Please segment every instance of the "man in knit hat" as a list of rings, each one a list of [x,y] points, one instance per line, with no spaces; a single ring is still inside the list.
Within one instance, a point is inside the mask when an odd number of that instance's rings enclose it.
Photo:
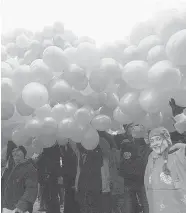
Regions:
[[[27,152],[24,146],[19,146],[17,147],[13,146],[15,147],[9,155],[12,159],[12,163],[11,164],[7,164],[7,166],[2,176],[2,208],[7,208],[5,209],[13,210],[18,213],[22,213],[27,212],[31,213],[33,208],[33,205],[37,197],[37,191],[38,185],[37,176],[37,172],[31,160],[26,159],[26,156]],[[6,150],[9,150],[9,146],[8,149]]]

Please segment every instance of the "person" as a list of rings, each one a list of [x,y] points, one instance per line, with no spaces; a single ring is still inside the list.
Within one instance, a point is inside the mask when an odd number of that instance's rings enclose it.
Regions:
[[[111,187],[111,182],[110,165],[110,157],[111,149],[109,144],[105,138],[101,137],[100,138],[100,145],[103,155],[103,166],[101,167],[102,185],[102,207],[101,212],[104,213],[111,213],[112,211],[112,204]]]
[[[80,213],[101,213],[101,209],[102,189],[102,185],[101,168],[103,165],[102,151],[99,145],[93,150],[86,150],[81,144],[77,144],[78,152],[78,167],[75,185],[76,191],[77,191],[76,196],[80,209]]]
[[[175,213],[177,212],[182,213],[186,212],[186,145],[182,143],[178,143],[172,146],[172,142],[168,130],[163,127],[152,129],[148,135],[150,146],[153,150],[151,154],[149,155],[148,162],[145,173],[145,185],[149,206],[149,213],[160,213],[158,212],[167,213]]]
[[[124,177],[124,206],[126,213],[138,213],[142,211],[145,213],[149,212],[148,208],[148,204],[144,184],[144,175],[148,157],[151,151],[148,146],[145,142],[143,137],[145,132],[144,127],[139,125],[130,124],[125,127],[127,137],[121,145],[120,168],[119,167],[120,172],[120,176]]]
[[[11,163],[7,164],[7,167],[4,172],[2,176],[2,208],[7,208],[5,209],[13,210],[18,213],[22,213],[27,212],[32,213],[33,207],[33,205],[37,197],[38,185],[37,172],[30,159],[26,159],[26,156],[27,152],[24,146],[19,146],[13,149],[11,153],[9,152],[12,147],[12,142],[10,142],[7,150],[8,152],[7,158],[10,160],[11,158]]]
[[[73,148],[73,142],[72,142],[69,140],[67,144],[64,146],[62,146],[60,147],[62,159],[62,169],[63,185],[65,190],[64,205],[64,213],[78,213],[79,211],[79,207],[76,200],[75,199],[75,182],[77,171],[77,157],[76,152]]]
[[[60,209],[59,196],[58,198],[59,192],[59,185],[58,185],[62,178],[61,170],[60,165],[60,151],[59,146],[56,141],[56,144],[53,146],[48,148],[44,148],[43,151],[38,158],[37,163],[38,173],[40,188],[41,203],[40,204],[40,211],[45,211],[48,213],[60,213]]]

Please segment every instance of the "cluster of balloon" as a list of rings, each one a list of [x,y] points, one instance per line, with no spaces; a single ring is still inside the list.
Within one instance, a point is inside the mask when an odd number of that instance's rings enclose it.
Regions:
[[[88,150],[94,149],[99,143],[98,131],[105,131],[109,132],[116,131],[121,132],[123,125],[131,123],[141,124],[148,129],[161,125],[165,126],[171,131],[175,130],[169,105],[170,98],[174,98],[177,105],[186,106],[186,62],[185,58],[186,52],[186,23],[183,13],[169,11],[156,16],[152,19],[134,26],[128,38],[98,47],[95,41],[87,36],[79,37],[70,30],[66,30],[61,22],[56,22],[51,26],[46,26],[39,32],[33,33],[25,29],[17,29],[12,32],[2,36],[1,55],[1,92],[2,96],[1,113],[1,120],[10,125],[15,119],[25,125],[18,125],[9,132],[14,142],[27,145],[28,141],[33,140],[28,149],[38,153],[45,147],[53,146],[57,140],[60,145],[64,145],[70,140],[76,143],[80,143]],[[181,133],[185,130],[185,110],[181,117],[177,118],[175,126]],[[135,134],[140,135],[138,129]]]

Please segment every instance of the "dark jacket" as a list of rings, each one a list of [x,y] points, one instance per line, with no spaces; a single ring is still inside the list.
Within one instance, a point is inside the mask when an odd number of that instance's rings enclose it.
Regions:
[[[98,146],[96,149],[89,151],[85,149],[84,149],[80,144],[78,148],[80,153],[79,163],[80,169],[80,173],[78,181],[78,190],[80,191],[84,191],[101,192],[102,188],[101,168],[103,165],[103,158],[101,149],[99,145]]]
[[[2,207],[5,208],[12,210],[16,208],[16,207],[20,209],[25,212],[30,210],[32,207],[37,197],[38,185],[37,172],[32,163],[31,160],[27,160],[21,164],[18,165],[12,169],[6,168],[2,176]]]
[[[121,148],[120,165],[119,173],[124,179],[125,185],[132,186],[136,185],[139,186],[144,184],[144,176],[146,165],[147,165],[148,157],[152,150],[146,144],[144,140],[145,139],[136,139],[135,142],[125,142],[121,144]]]
[[[67,146],[61,146],[61,152],[63,165],[62,163],[62,172],[64,187],[66,188],[71,187],[75,185],[75,181],[77,170],[77,158],[76,154],[73,150],[69,144],[65,145]]]
[[[60,153],[59,145],[55,145],[55,146],[48,148],[44,148],[42,154],[39,156],[36,164],[37,164],[38,173],[39,183],[42,185],[49,183],[53,185],[53,184],[57,184],[58,177],[62,176],[61,175],[60,158],[61,154]]]

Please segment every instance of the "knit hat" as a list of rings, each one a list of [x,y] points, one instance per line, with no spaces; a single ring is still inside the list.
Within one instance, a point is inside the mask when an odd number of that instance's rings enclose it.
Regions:
[[[19,146],[13,150],[17,149],[21,150],[24,155],[24,158],[26,156],[27,152],[25,147],[23,146]]]
[[[149,142],[151,137],[152,138],[154,136],[160,136],[167,141],[169,146],[173,145],[172,144],[171,138],[169,132],[166,128],[162,127],[157,127],[159,128],[156,128],[150,131],[149,136]]]

